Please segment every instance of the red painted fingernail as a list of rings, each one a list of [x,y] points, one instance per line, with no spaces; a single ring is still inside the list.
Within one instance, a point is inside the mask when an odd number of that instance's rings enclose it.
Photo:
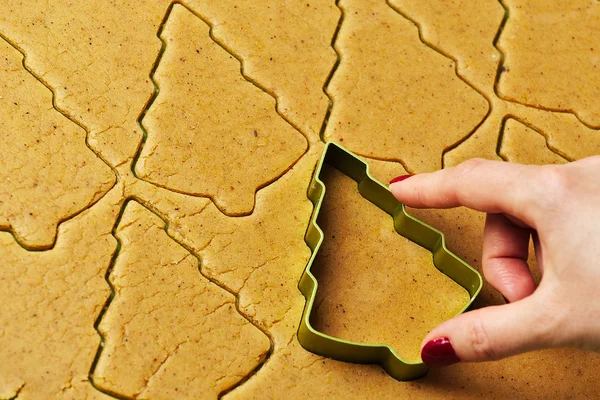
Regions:
[[[396,182],[400,182],[411,177],[414,175],[408,174],[406,175],[399,176],[390,180],[389,184],[396,183]]]
[[[456,354],[453,347],[448,338],[445,337],[432,340],[426,343],[421,352],[421,357],[423,362],[430,367],[441,367],[460,362],[460,360]]]

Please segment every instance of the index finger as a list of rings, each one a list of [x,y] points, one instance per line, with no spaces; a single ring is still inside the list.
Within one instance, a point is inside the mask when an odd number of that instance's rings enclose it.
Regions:
[[[543,196],[543,185],[540,179],[540,166],[525,165],[512,163],[479,159],[473,159],[464,162],[457,166],[430,173],[417,174],[400,182],[391,183],[390,188],[395,197],[407,206],[418,208],[449,208],[464,206],[486,213],[505,213],[516,217],[531,227],[535,228],[541,196]]]

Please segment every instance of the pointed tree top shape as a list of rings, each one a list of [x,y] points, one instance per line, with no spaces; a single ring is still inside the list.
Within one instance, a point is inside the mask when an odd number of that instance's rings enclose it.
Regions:
[[[469,292],[470,299],[458,313],[464,312],[472,303],[482,288],[482,277],[477,271],[446,248],[444,237],[441,232],[408,214],[404,205],[394,198],[389,189],[369,175],[368,164],[338,144],[330,142],[325,145],[323,154],[317,166],[308,191],[308,196],[315,206],[305,238],[306,242],[311,249],[312,254],[299,283],[299,289],[307,299],[298,332],[298,339],[301,345],[309,351],[324,356],[347,362],[380,364],[390,376],[402,381],[419,378],[427,372],[427,366],[421,362],[410,362],[403,359],[387,344],[366,344],[349,341],[330,336],[316,330],[309,321],[318,287],[318,282],[310,270],[324,238],[323,232],[317,223],[326,188],[320,177],[324,164],[328,164],[357,182],[360,195],[393,217],[395,230],[401,235],[432,252],[435,267]]]

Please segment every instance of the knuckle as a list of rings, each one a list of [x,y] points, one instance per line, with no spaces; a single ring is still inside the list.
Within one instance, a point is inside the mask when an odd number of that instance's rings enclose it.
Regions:
[[[459,175],[463,176],[470,173],[475,169],[479,168],[482,164],[486,162],[486,160],[479,158],[473,158],[465,161],[458,165],[457,168]]]
[[[482,318],[477,317],[471,325],[469,329],[469,338],[472,348],[473,353],[478,360],[495,360],[499,358],[494,350],[487,332]]]
[[[548,165],[542,167],[539,177],[540,185],[539,187],[544,191],[544,194],[537,196],[538,199],[546,209],[555,209],[564,207],[566,201],[572,188],[572,184],[568,170],[562,166],[556,165]]]

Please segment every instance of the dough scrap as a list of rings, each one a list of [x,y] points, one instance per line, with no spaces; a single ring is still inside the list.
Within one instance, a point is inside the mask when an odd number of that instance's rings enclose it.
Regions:
[[[149,133],[136,166],[138,176],[153,183],[179,192],[201,196],[210,196],[222,211],[231,215],[247,214],[253,211],[255,190],[278,178],[304,153],[307,147],[306,139],[276,113],[274,99],[241,76],[239,61],[209,37],[209,26],[181,5],[174,5],[161,35],[166,44],[166,49],[154,74],[160,92],[142,122]]]

